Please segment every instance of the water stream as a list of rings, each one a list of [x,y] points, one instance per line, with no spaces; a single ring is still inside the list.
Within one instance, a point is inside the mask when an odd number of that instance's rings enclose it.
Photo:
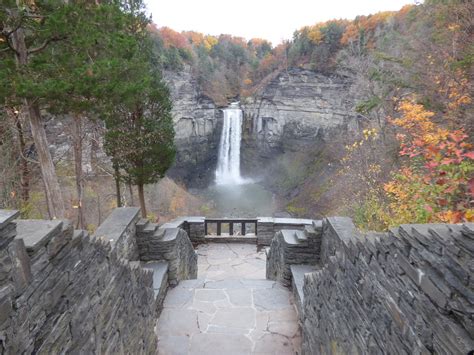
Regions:
[[[238,185],[245,182],[240,175],[240,156],[242,125],[242,110],[234,103],[228,108],[223,110],[223,127],[220,142],[218,156],[218,160],[216,172],[216,185]]]

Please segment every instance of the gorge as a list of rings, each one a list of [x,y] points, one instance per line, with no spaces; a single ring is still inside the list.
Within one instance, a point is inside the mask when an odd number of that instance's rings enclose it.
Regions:
[[[178,153],[176,161],[169,174],[173,178],[183,181],[192,191],[214,200],[222,214],[241,215],[247,211],[252,215],[271,214],[285,209],[278,204],[279,192],[271,183],[288,172],[294,172],[291,166],[282,166],[286,160],[293,161],[292,155],[321,146],[334,135],[357,130],[357,115],[355,111],[357,95],[352,88],[353,79],[347,76],[334,74],[330,75],[300,68],[292,68],[281,73],[254,95],[243,99],[240,103],[241,112],[235,105],[228,108],[219,107],[200,92],[189,71],[185,69],[181,74],[167,73],[175,103],[174,110]],[[231,189],[225,182],[234,184]],[[288,180],[298,180],[290,176]]]
[[[156,26],[143,1],[8,1],[0,4],[0,314],[0,354],[176,354],[180,355],[263,354],[313,355],[368,354],[474,354],[474,133],[472,85],[474,2],[459,0],[425,0],[398,10],[316,23],[295,30],[291,38],[275,45],[262,38],[247,39],[228,34],[215,35]],[[281,26],[270,5],[263,15],[239,3],[246,16],[235,16],[235,10],[218,19],[242,24],[257,13],[259,23]],[[212,10],[195,1],[206,13],[190,11],[190,3],[178,10],[198,21]],[[297,12],[314,15],[307,5],[286,4]],[[52,197],[47,183],[60,187],[62,197]],[[358,10],[361,4],[345,0]]]

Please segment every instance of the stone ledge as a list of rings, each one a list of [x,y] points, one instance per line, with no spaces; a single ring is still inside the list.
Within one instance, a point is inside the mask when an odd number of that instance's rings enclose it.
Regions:
[[[116,243],[126,229],[137,217],[139,212],[139,208],[133,207],[123,207],[114,209],[104,222],[100,225],[94,234],[94,237],[99,238],[103,238],[110,242],[113,246],[115,242]]]
[[[257,239],[254,234],[248,234],[250,235],[242,236],[228,236],[224,235],[220,236],[215,236],[209,235],[205,237],[204,242],[215,243],[244,243],[255,244],[257,243]]]
[[[168,277],[169,263],[165,261],[160,261],[156,262],[142,262],[141,265],[143,269],[153,270],[153,287],[155,299],[155,305],[156,317],[159,316],[163,307],[163,302],[167,292],[168,286]]]
[[[31,255],[36,253],[40,248],[45,246],[57,235],[61,234],[63,223],[61,220],[16,220],[17,226],[17,232],[16,239],[23,239],[27,252]]]
[[[281,232],[285,243],[289,245],[298,245],[302,239],[301,235],[304,233],[302,231],[294,230],[282,230]]]
[[[294,294],[297,307],[300,318],[303,319],[304,303],[304,291],[303,293],[304,279],[306,274],[311,273],[317,270],[316,266],[301,264],[297,265],[290,265],[291,272],[292,276],[292,284],[293,294]]]
[[[0,230],[1,230],[7,225],[15,219],[20,215],[20,212],[16,210],[0,210]]]
[[[91,238],[103,240],[110,244],[112,249],[117,256],[126,260],[138,260],[138,250],[136,234],[136,225],[140,218],[139,215],[139,208],[133,207],[122,207],[120,208],[116,208],[99,227]]]

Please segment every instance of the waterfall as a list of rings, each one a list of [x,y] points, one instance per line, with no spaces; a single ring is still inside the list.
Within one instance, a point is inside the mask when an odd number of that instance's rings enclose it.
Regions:
[[[228,108],[223,110],[224,116],[223,128],[221,134],[216,173],[216,182],[218,185],[239,184],[243,183],[244,179],[240,175],[240,150],[242,126],[242,112],[235,103]]]

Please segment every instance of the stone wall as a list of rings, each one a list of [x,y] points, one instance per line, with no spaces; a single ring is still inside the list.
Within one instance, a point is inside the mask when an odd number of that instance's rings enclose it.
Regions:
[[[312,225],[313,221],[309,219],[287,218],[260,217],[257,217],[258,221],[257,228],[257,244],[260,246],[270,246],[272,240],[277,233],[282,230],[304,230],[305,227]]]
[[[128,246],[134,245],[125,240],[132,236],[125,231],[108,231],[102,228],[103,236],[89,237],[84,231],[74,231],[71,225],[64,221],[12,220],[17,216],[1,211],[0,220],[0,353],[16,354],[23,353],[55,354],[60,353],[155,353],[157,340],[154,331],[156,305],[153,290],[153,272],[141,268],[139,262],[126,260],[125,256],[134,254]],[[114,234],[125,238],[113,244],[105,237]],[[11,238],[16,225],[17,237]],[[135,208],[135,215],[131,214],[133,220],[139,213]]]
[[[184,227],[185,220],[179,219],[160,226],[145,220],[140,222],[137,228],[137,241],[140,259],[145,262],[166,261],[168,264],[168,283],[173,286],[182,280],[197,278],[197,256],[190,239]]]
[[[319,263],[319,258],[321,239],[321,221],[317,221],[311,226],[306,226],[303,231],[297,230],[282,230],[276,233],[272,240],[270,248],[267,254],[266,267],[266,279],[275,280],[288,287],[292,285],[292,273],[289,265],[301,264],[310,265],[315,265]]]
[[[135,236],[136,232],[136,225],[140,217],[137,208],[120,207],[113,210],[113,212],[108,217],[97,229],[94,235],[95,238],[101,238],[110,242],[112,248],[119,258],[123,258],[129,260],[138,260],[138,248]]]
[[[365,354],[369,353],[380,354],[466,354],[474,348],[474,322],[472,317],[474,306],[473,262],[474,244],[474,224],[454,225],[433,224],[425,225],[403,225],[383,234],[370,233],[362,234],[355,229],[349,218],[329,218],[324,222],[321,252],[321,269],[304,276],[303,348],[304,354]]]

